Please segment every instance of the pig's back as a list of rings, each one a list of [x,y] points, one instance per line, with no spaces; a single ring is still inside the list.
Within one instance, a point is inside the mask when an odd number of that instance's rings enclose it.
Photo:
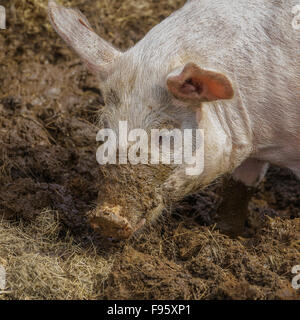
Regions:
[[[293,28],[292,22],[296,15],[291,12],[294,6],[300,4],[300,0],[230,0],[190,0],[183,8],[173,14],[159,25],[152,29],[136,47],[141,59],[149,61],[149,66],[161,74],[163,82],[165,78],[163,66],[167,66],[165,72],[169,72],[170,62],[170,57],[179,56],[183,64],[192,61],[204,68],[216,70],[224,73],[232,79],[236,94],[236,99],[231,108],[244,109],[248,113],[250,125],[254,135],[254,142],[259,150],[268,149],[270,145],[274,144],[274,150],[284,148],[288,141],[291,146],[291,150],[286,150],[286,155],[299,149],[298,160],[300,156],[300,31]],[[267,150],[266,159],[270,156]]]
[[[294,6],[300,4],[299,0],[269,1],[254,0],[250,1],[242,0],[225,1],[227,0],[205,1],[190,1],[191,6],[203,7],[199,9],[203,14],[201,18],[203,22],[199,24],[199,32],[206,42],[205,56],[207,67],[217,69],[228,74],[234,82],[236,94],[236,108],[243,107],[248,113],[255,146],[258,158],[294,169],[298,167],[300,156],[300,30],[294,30],[292,23],[296,15],[291,12]],[[208,12],[214,13],[216,19],[212,22],[208,21]],[[229,119],[231,110],[227,110]],[[200,37],[196,41],[201,42]]]

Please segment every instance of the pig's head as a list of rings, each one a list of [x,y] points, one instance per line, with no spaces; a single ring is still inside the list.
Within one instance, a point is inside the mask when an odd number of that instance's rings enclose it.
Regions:
[[[181,65],[175,58],[168,56],[167,58],[153,57],[156,53],[151,51],[151,45],[142,48],[137,46],[123,53],[114,48],[95,33],[86,19],[79,11],[58,6],[54,1],[49,1],[49,14],[52,25],[59,34],[79,55],[91,71],[99,78],[100,86],[105,102],[105,111],[102,118],[106,128],[112,128],[117,134],[120,121],[127,121],[128,130],[140,128],[149,133],[151,129],[194,129],[198,127],[197,111],[202,102],[208,102],[223,99],[231,99],[233,95],[233,89],[228,79],[223,75],[215,72],[204,70],[192,62]],[[154,220],[163,210],[167,205],[193,191],[199,186],[199,176],[186,176],[185,165],[145,164],[109,164],[100,166],[102,180],[99,192],[99,202],[97,208],[89,214],[91,225],[95,228],[99,228],[104,236],[120,239],[125,239],[130,237],[146,223]],[[211,158],[217,155],[212,153]],[[210,160],[205,157],[205,162]]]

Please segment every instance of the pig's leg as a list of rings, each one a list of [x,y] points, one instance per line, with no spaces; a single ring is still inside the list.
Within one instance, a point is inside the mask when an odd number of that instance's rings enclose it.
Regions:
[[[219,229],[224,233],[229,235],[235,237],[243,233],[248,212],[248,204],[255,188],[262,180],[268,168],[268,163],[252,159],[247,159],[234,171],[233,175],[229,177],[225,177],[221,192],[222,200],[217,212],[217,220]]]

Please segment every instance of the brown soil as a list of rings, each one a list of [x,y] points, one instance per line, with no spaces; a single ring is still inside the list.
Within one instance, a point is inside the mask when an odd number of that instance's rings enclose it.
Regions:
[[[101,93],[93,76],[88,73],[77,58],[52,31],[46,19],[45,10],[46,1],[28,0],[12,0],[8,2],[0,0],[7,10],[7,30],[0,30],[0,258],[0,262],[7,270],[7,292],[0,295],[0,299],[300,299],[300,292],[291,288],[292,266],[300,264],[300,184],[291,173],[273,166],[251,200],[247,236],[232,240],[215,229],[215,212],[220,201],[217,183],[195,196],[188,197],[162,216],[160,222],[150,227],[135,239],[124,243],[111,243],[94,233],[86,223],[86,213],[96,206],[98,185],[101,181],[95,156],[98,112],[103,108]],[[135,43],[153,26],[186,1],[182,0],[140,0],[120,0],[100,1],[66,0],[61,3],[79,7],[88,17],[97,31],[116,46],[127,48]]]

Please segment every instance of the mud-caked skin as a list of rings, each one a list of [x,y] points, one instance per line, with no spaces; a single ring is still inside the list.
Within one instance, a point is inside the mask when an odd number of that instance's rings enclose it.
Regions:
[[[269,1],[265,0],[190,0],[180,9],[151,30],[141,41],[124,53],[114,48],[95,33],[84,16],[76,10],[64,8],[51,0],[49,4],[49,16],[53,26],[62,38],[78,53],[89,69],[97,75],[106,106],[103,119],[108,127],[118,132],[119,121],[128,121],[128,129],[142,128],[148,132],[155,128],[170,128],[191,129],[199,128],[204,130],[204,172],[198,176],[186,176],[186,165],[157,166],[153,165],[108,165],[100,168],[104,175],[97,208],[90,213],[90,219],[93,226],[100,229],[103,235],[121,239],[128,238],[146,223],[154,220],[162,211],[165,206],[206,185],[225,173],[231,173],[248,186],[256,185],[262,178],[267,168],[266,162],[289,168],[300,177],[300,33],[291,26],[294,16],[291,9],[298,4],[296,0]]]
[[[101,181],[97,208],[89,213],[90,222],[95,229],[100,229],[102,235],[110,237],[122,239],[127,238],[142,227],[148,222],[154,220],[161,212],[167,204],[168,197],[163,197],[164,191],[162,187],[164,182],[170,173],[172,167],[161,165],[156,166],[146,165],[110,165],[100,166],[100,173]]]

